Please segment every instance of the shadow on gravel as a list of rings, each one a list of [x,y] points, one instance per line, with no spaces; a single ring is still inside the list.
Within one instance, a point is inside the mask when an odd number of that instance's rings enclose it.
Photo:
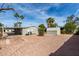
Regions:
[[[56,52],[52,53],[51,52],[49,56],[79,56],[79,35],[74,35],[70,38],[69,39],[69,40],[62,45]]]

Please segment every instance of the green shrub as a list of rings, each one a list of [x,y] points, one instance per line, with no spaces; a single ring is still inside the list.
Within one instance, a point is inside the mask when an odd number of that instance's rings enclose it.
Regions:
[[[42,24],[40,25],[39,26],[38,30],[39,36],[44,36],[45,28],[44,24]]]
[[[39,35],[40,36],[44,36],[44,30],[40,28],[38,29]]]

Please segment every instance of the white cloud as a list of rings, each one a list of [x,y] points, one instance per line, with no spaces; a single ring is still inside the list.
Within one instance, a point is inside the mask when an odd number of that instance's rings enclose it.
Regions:
[[[79,14],[79,10],[78,8],[74,14],[76,16],[78,16]]]

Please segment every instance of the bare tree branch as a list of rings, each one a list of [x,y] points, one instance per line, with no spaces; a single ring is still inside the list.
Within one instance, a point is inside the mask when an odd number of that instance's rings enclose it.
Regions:
[[[14,10],[14,8],[0,8],[0,11],[5,10]]]

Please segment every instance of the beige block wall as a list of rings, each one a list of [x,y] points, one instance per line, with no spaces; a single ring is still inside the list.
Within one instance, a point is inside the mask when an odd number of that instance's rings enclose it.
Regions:
[[[62,34],[60,32],[60,28],[47,28],[47,34],[59,35]]]

